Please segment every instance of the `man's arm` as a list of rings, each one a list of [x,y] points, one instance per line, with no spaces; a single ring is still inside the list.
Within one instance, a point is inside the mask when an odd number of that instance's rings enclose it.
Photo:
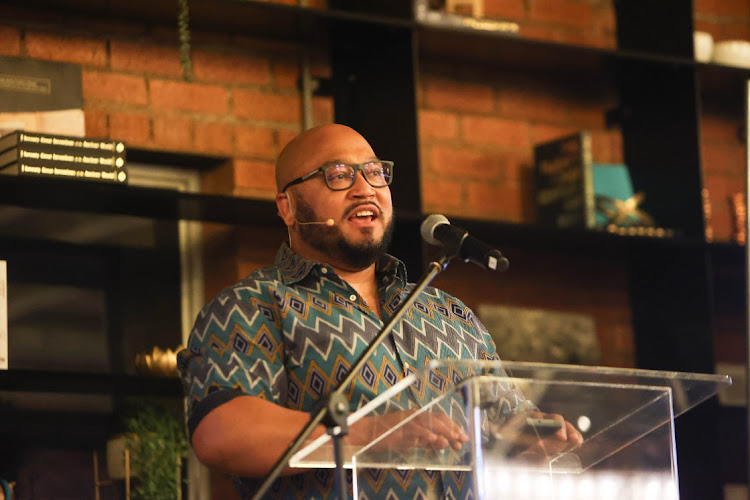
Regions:
[[[265,476],[309,420],[310,414],[285,408],[255,396],[239,396],[211,410],[198,424],[192,436],[192,446],[199,460],[206,465],[232,475],[248,477],[261,477]],[[320,424],[313,432],[312,437],[317,437],[325,433],[325,428]],[[293,474],[300,469],[287,469],[284,474]]]

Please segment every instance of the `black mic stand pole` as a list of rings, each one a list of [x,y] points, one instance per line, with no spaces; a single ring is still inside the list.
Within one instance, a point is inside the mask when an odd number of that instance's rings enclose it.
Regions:
[[[358,374],[375,350],[400,320],[419,295],[440,272],[444,270],[450,260],[459,254],[461,241],[456,240],[455,244],[443,242],[443,250],[439,258],[429,263],[425,272],[397,311],[378,334],[370,345],[359,357],[347,375],[335,389],[324,399],[322,404],[271,470],[253,497],[254,500],[260,500],[293,457],[312,433],[316,426],[323,423],[332,437],[334,446],[334,457],[336,465],[335,486],[339,500],[347,500],[347,490],[343,466],[343,437],[348,433],[347,420],[349,412],[349,403],[344,394],[346,388],[354,382]]]

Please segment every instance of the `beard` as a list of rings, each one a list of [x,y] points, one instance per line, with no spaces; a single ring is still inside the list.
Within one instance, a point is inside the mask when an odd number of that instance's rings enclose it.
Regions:
[[[381,238],[377,240],[373,234],[373,228],[364,228],[360,230],[367,236],[359,242],[351,242],[346,239],[339,227],[323,225],[298,225],[298,231],[301,239],[306,243],[317,250],[332,257],[336,260],[356,269],[364,269],[373,264],[379,256],[385,253],[390,245],[393,233],[395,217],[391,217]],[[296,218],[301,222],[321,221],[325,219],[316,213],[305,201],[300,199],[296,202],[297,208]]]

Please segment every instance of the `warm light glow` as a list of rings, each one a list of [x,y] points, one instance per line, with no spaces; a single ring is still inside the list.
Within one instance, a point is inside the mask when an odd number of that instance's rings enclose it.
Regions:
[[[577,422],[577,426],[579,430],[583,433],[587,433],[591,426],[591,422],[589,418],[587,416],[583,415],[578,418]]]

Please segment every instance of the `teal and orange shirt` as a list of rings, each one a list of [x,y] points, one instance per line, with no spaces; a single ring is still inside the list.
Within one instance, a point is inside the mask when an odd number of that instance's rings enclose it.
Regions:
[[[188,401],[188,426],[191,433],[206,414],[219,405],[241,395],[258,396],[290,409],[313,412],[318,401],[336,387],[388,320],[394,315],[412,287],[407,282],[405,266],[396,258],[385,254],[375,262],[382,321],[352,287],[340,278],[329,265],[310,261],[296,255],[285,242],[278,251],[274,266],[261,269],[221,292],[200,312],[190,336],[187,348],[178,354],[178,365]],[[494,343],[483,325],[461,301],[436,288],[426,288],[360,372],[353,387],[347,392],[351,411],[355,411],[410,373],[421,370],[427,362],[437,359],[497,359]],[[470,477],[464,473],[411,470],[373,471],[358,477],[359,499],[406,498],[464,498],[472,495],[469,487]],[[273,498],[335,498],[333,472],[327,468],[279,478],[273,486]],[[242,493],[249,496],[260,483],[258,479],[236,478],[235,482]],[[436,393],[445,392],[441,384],[451,384],[449,377],[435,377]],[[509,410],[525,403],[518,395],[516,400],[504,401]]]

